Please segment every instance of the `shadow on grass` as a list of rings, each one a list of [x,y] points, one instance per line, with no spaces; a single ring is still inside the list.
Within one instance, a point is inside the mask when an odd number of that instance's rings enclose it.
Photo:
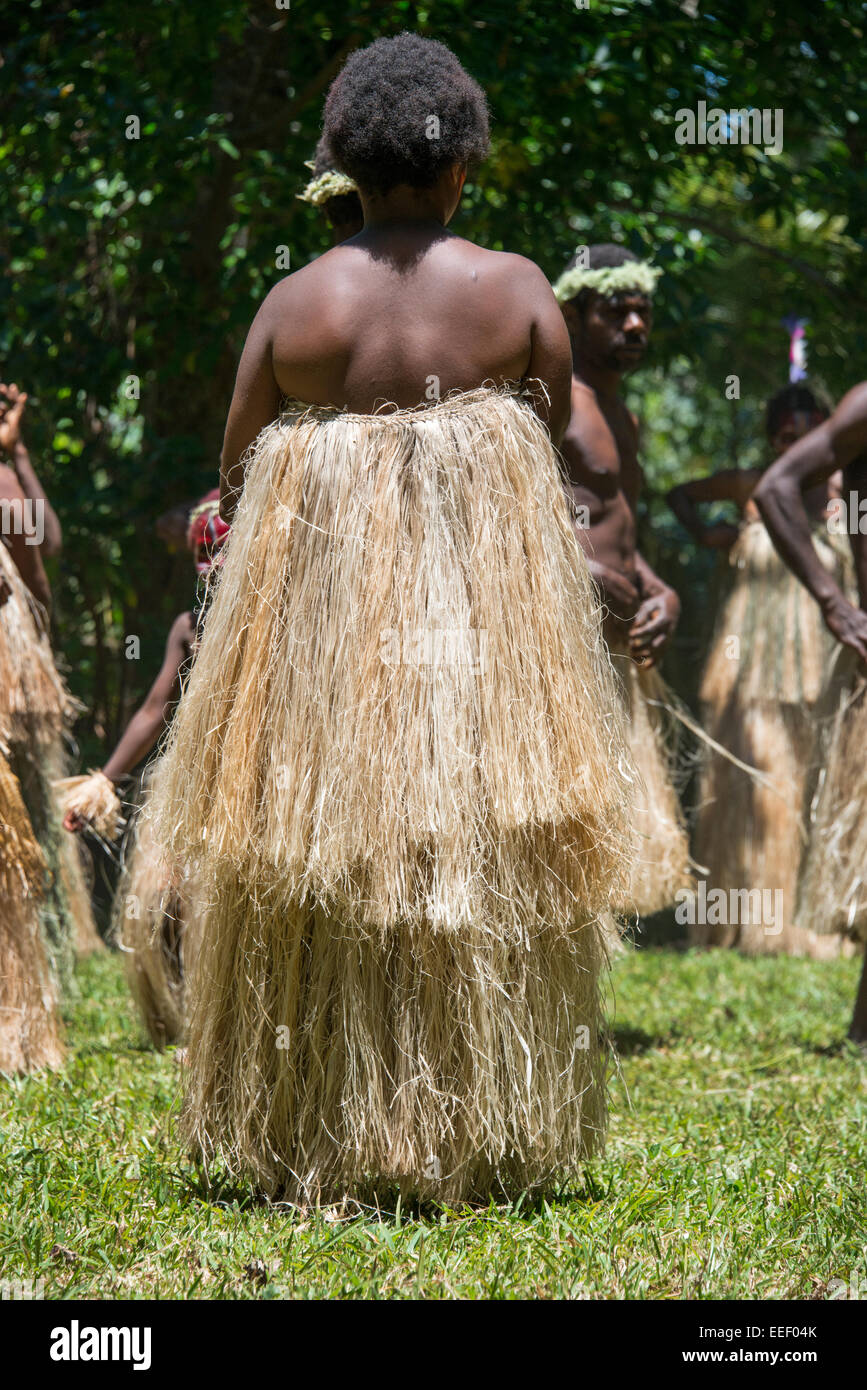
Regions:
[[[623,1026],[614,1026],[609,1032],[608,1036],[616,1054],[621,1057],[641,1054],[670,1044],[674,1035],[674,1029],[670,1030],[664,1036],[660,1034],[651,1035],[640,1029]]]
[[[199,1166],[186,1168],[178,1166],[173,1173],[176,1200],[181,1207],[201,1202],[234,1207],[242,1211],[267,1211],[306,1222],[324,1213],[329,1224],[342,1225],[361,1220],[369,1222],[411,1222],[437,1226],[443,1222],[493,1217],[501,1221],[504,1216],[533,1220],[548,1214],[552,1206],[597,1203],[608,1198],[611,1188],[586,1171],[580,1186],[552,1188],[510,1196],[496,1188],[484,1199],[463,1201],[455,1207],[429,1198],[402,1198],[396,1185],[385,1185],[377,1192],[368,1192],[362,1197],[305,1206],[283,1200],[279,1193],[269,1198],[249,1185],[220,1175],[208,1175]]]
[[[665,949],[677,952],[688,950],[690,945],[685,926],[676,920],[674,907],[634,921],[626,934],[628,940],[636,950],[657,949]]]

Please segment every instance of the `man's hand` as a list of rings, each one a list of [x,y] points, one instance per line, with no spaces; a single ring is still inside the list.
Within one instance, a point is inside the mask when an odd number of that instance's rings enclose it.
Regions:
[[[630,627],[629,634],[630,651],[635,661],[645,669],[650,669],[656,662],[672,636],[680,615],[680,601],[674,590],[666,587],[643,600]]]
[[[26,393],[20,391],[15,383],[8,385],[0,382],[0,449],[11,456],[20,439],[21,421],[24,409],[28,398]]]
[[[851,648],[857,654],[861,661],[867,663],[867,613],[849,603],[843,596],[839,595],[831,598],[822,604],[822,614],[827,627],[839,642]]]
[[[640,596],[637,581],[621,571],[609,567],[600,562],[588,559],[588,566],[595,581],[601,587],[604,600],[615,616],[628,621],[635,616],[639,606]]]

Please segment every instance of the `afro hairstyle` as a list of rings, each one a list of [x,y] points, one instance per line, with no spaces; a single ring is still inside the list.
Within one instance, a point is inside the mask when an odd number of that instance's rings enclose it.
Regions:
[[[431,188],[448,167],[481,162],[487,154],[489,143],[488,105],[480,86],[468,75],[452,52],[442,44],[407,32],[396,37],[380,39],[351,55],[329,91],[324,110],[324,138],[332,152],[337,168],[353,179],[366,193],[385,194],[401,183],[420,188]]]

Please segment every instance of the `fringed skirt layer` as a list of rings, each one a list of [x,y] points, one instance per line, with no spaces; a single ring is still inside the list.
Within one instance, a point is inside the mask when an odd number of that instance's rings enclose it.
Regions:
[[[642,670],[629,655],[628,645],[616,631],[608,634],[613,665],[621,680],[625,704],[627,738],[631,757],[638,775],[634,822],[637,835],[636,858],[627,898],[621,906],[624,911],[647,916],[674,904],[679,891],[691,888],[689,839],[674,781],[675,773],[674,740],[664,706],[670,706],[673,697],[657,669]]]
[[[853,655],[846,651],[842,657],[829,692],[829,700],[836,701],[836,712],[825,730],[825,753],[812,800],[809,848],[803,865],[798,906],[798,923],[821,936],[836,934],[867,940],[867,684]]]
[[[487,1189],[495,1176],[521,1188],[568,1176],[600,1139],[604,1115],[598,991],[610,906],[623,901],[630,873],[630,770],[615,679],[601,637],[595,590],[570,525],[555,455],[537,416],[513,395],[484,389],[419,411],[364,417],[316,409],[283,417],[258,439],[200,650],[152,786],[151,810],[163,849],[192,871],[202,896],[201,949],[195,979],[188,1062],[188,1130],[199,1151],[275,1190],[306,1198],[388,1182],[454,1199]]]
[[[169,864],[154,837],[153,826],[140,813],[133,818],[124,849],[123,869],[114,901],[111,935],[124,954],[128,983],[141,1018],[153,1044],[159,1049],[185,1040],[187,1019],[186,984],[197,942],[197,918],[192,906],[193,895],[180,872]]]
[[[18,780],[32,826],[44,855],[48,872],[37,903],[41,925],[53,969],[63,989],[70,984],[75,952],[84,953],[102,946],[92,915],[89,888],[78,838],[63,831],[52,783],[68,773],[65,737],[76,707],[57,670],[42,617],[4,545],[0,544],[0,570],[12,592],[0,609],[0,735],[6,740],[9,762]]]
[[[746,523],[731,555],[736,581],[719,620],[700,690],[708,733],[727,750],[762,775],[758,778],[709,751],[701,778],[694,855],[706,871],[708,889],[762,891],[781,895],[782,918],[691,928],[695,944],[736,946],[750,954],[829,954],[795,919],[799,873],[807,841],[807,795],[818,752],[813,708],[821,693],[834,647],[814,600],[779,558],[762,522]],[[846,557],[823,536],[814,532],[814,545],[827,569],[845,583]]]
[[[4,754],[0,750],[0,1073],[25,1073],[44,1067],[58,1067],[64,1058],[55,987],[40,929],[38,904],[45,885],[46,865],[31,826],[18,783]]]

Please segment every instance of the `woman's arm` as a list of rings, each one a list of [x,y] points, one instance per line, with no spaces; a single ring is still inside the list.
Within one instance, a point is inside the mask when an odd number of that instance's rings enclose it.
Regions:
[[[244,484],[244,456],[264,428],[275,420],[279,412],[281,393],[272,367],[272,315],[274,290],[263,302],[250,329],[239,365],[225,432],[221,458],[220,485],[220,514],[223,520],[231,524]]]
[[[690,480],[671,489],[667,496],[667,502],[679,521],[700,544],[714,548],[728,548],[735,542],[738,532],[735,526],[726,523],[709,526],[703,522],[697,508],[701,504],[729,501],[734,502],[742,512],[761,475],[758,470],[729,469],[701,478]]]

